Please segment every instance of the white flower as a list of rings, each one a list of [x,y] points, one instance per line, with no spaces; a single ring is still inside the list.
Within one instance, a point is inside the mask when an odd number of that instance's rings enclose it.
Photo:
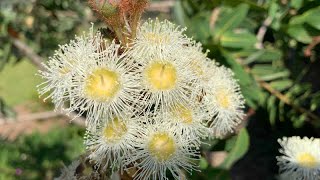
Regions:
[[[207,87],[210,80],[211,79],[215,76],[218,66],[218,65],[215,61],[210,59],[207,57],[208,51],[204,52],[203,54],[203,49],[201,43],[195,43],[191,46],[185,47],[184,49],[184,53],[186,58],[184,58],[185,62],[185,65],[188,65],[193,75],[196,79],[196,83],[197,85],[193,91],[192,98],[201,98],[206,92]]]
[[[215,72],[215,68],[217,68],[216,61],[212,60],[207,57],[208,52],[207,50],[204,54],[203,50],[202,45],[201,43],[194,43],[193,45],[185,48],[186,57],[189,57],[185,59],[189,62],[191,70],[199,80],[200,82],[198,83],[205,83],[205,85],[214,74]]]
[[[98,168],[103,164],[103,169],[110,168],[120,168],[122,171],[123,165],[122,161],[126,158],[129,158],[131,152],[134,148],[134,140],[139,132],[141,131],[140,125],[138,122],[134,121],[127,115],[124,119],[116,117],[114,117],[111,119],[103,119],[97,126],[95,131],[87,130],[85,137],[85,144],[87,149],[90,153],[89,158],[95,162]]]
[[[67,167],[64,165],[63,169],[61,170],[61,174],[58,178],[54,178],[54,180],[77,180],[76,170],[80,164],[80,162],[81,161],[77,160],[75,161],[74,161]]]
[[[142,24],[138,29],[136,38],[133,41],[131,52],[132,56],[138,59],[145,57],[147,59],[156,54],[163,51],[170,51],[173,53],[175,53],[174,49],[178,48],[178,49],[188,45],[194,42],[184,34],[186,28],[182,29],[167,20],[159,21],[158,19],[154,20],[149,19],[149,20]]]
[[[285,137],[281,139],[278,139],[279,144],[281,145],[281,149],[279,151],[282,155],[277,157],[278,164],[280,169],[280,173],[286,175],[286,177],[290,177],[290,179],[295,180],[320,180],[320,139],[310,138],[305,137],[301,138],[297,136],[289,137],[289,138]]]
[[[176,128],[176,132],[182,136],[182,138],[186,138],[191,139],[193,144],[197,147],[201,144],[201,139],[205,138],[209,136],[209,131],[208,129],[203,122],[203,121],[208,119],[209,114],[201,105],[201,103],[198,103],[195,99],[192,106],[190,102],[190,104],[188,105],[176,104],[168,113],[164,113],[163,115],[164,121],[169,123]]]
[[[45,80],[42,84],[38,85],[38,90],[40,95],[46,95],[48,92],[48,96],[44,100],[48,98],[52,98],[53,103],[55,104],[56,108],[61,107],[67,101],[72,101],[72,97],[70,96],[70,92],[73,87],[69,85],[72,83],[72,77],[77,66],[78,66],[84,63],[88,64],[90,63],[94,63],[99,56],[100,46],[103,42],[100,32],[93,34],[93,27],[92,27],[89,34],[85,34],[79,37],[77,36],[68,44],[60,45],[58,50],[56,50],[54,56],[49,58],[49,61],[44,65],[45,69],[44,71],[39,71],[39,75]]]
[[[116,44],[113,41],[110,45],[106,45],[104,50],[99,54],[99,58],[95,59],[95,63],[88,63],[90,64],[83,63],[78,67],[73,76],[73,82],[69,85],[73,88],[70,94],[74,99],[68,111],[79,111],[79,115],[85,112],[87,113],[87,119],[88,125],[94,127],[98,122],[98,118],[105,117],[121,116],[123,111],[126,112],[131,112],[135,108],[135,94],[139,92],[138,87],[139,87],[136,72],[138,72],[135,64],[127,57],[124,51],[120,56],[119,53],[120,45]]]
[[[191,144],[190,139],[185,139],[175,133],[176,128],[168,124],[162,123],[155,119],[151,120],[146,120],[144,129],[135,140],[136,150],[133,152],[132,157],[126,164],[134,164],[137,169],[133,179],[167,179],[166,175],[166,171],[170,172],[176,180],[177,179],[181,178],[182,170],[184,170],[190,173],[196,167],[195,163],[199,156],[196,151],[191,148]],[[155,124],[151,124],[152,120]]]
[[[233,132],[235,127],[239,124],[244,116],[243,110],[244,106],[244,99],[240,91],[240,88],[237,82],[233,77],[232,71],[224,67],[215,68],[215,73],[213,77],[208,81],[204,98],[204,104],[207,109],[210,114],[211,112],[211,118],[207,122],[209,127],[212,128],[212,132],[215,136],[219,137],[223,136],[229,132]]]
[[[139,77],[139,81],[141,86],[142,91],[140,99],[140,104],[145,107],[148,113],[153,106],[155,110],[156,109],[160,108],[161,111],[166,111],[172,107],[177,101],[181,104],[187,104],[191,95],[192,91],[194,91],[197,84],[195,84],[196,78],[190,69],[190,66],[181,59],[188,58],[184,55],[182,50],[174,52],[176,54],[160,53],[156,54],[149,59],[141,62],[141,72]]]

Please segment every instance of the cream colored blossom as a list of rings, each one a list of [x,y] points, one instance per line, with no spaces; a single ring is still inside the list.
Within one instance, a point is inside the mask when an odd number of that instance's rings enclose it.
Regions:
[[[137,169],[133,179],[167,179],[166,172],[170,172],[175,179],[180,179],[182,176],[182,171],[185,171],[191,173],[192,170],[196,168],[196,161],[199,157],[198,152],[190,147],[193,146],[190,139],[186,139],[176,134],[176,127],[159,121],[157,118],[162,118],[161,117],[155,117],[155,119],[149,119],[145,121],[145,125],[142,132],[136,137],[135,142],[136,150],[132,153],[132,158],[127,161],[126,164],[133,164]]]
[[[293,180],[320,180],[320,139],[316,138],[306,138],[308,137],[301,138],[297,136],[292,137],[285,137],[281,139],[278,139],[279,144],[281,145],[281,149],[279,151],[282,155],[277,157],[278,164],[280,169],[280,173],[284,175],[281,176],[289,177]]]
[[[100,117],[122,116],[121,112],[131,112],[137,109],[135,101],[136,94],[139,93],[138,87],[137,70],[138,67],[126,56],[126,53],[119,54],[120,45],[116,44],[113,42],[110,44],[106,44],[105,49],[99,54],[99,58],[97,58],[93,64],[88,64],[84,63],[79,66],[78,67],[73,76],[73,82],[69,85],[73,88],[69,95],[72,96],[73,100],[68,111],[79,111],[78,116],[86,111],[88,126],[93,127],[98,123]]]
[[[92,131],[88,129],[85,136],[85,144],[86,148],[90,153],[89,158],[95,162],[98,167],[103,166],[103,169],[109,168],[118,169],[120,168],[122,171],[123,165],[123,159],[130,158],[132,150],[134,149],[134,141],[137,136],[141,130],[141,123],[133,121],[129,115],[123,116],[121,117],[109,117],[109,119],[103,118],[99,124],[97,125],[96,130]]]
[[[85,64],[90,64],[95,63],[99,56],[101,50],[99,46],[104,43],[100,32],[94,33],[92,27],[89,34],[84,33],[82,36],[76,36],[75,39],[70,41],[70,43],[64,45],[60,45],[58,50],[56,50],[54,55],[50,57],[48,62],[44,64],[43,63],[45,70],[39,71],[39,75],[44,79],[44,82],[38,85],[38,90],[40,95],[48,95],[44,100],[50,97],[57,108],[65,104],[65,102],[73,100],[71,93],[73,87],[71,86],[74,73],[75,69],[80,65]]]
[[[206,108],[211,115],[207,122],[213,134],[218,137],[224,136],[228,133],[233,132],[237,125],[240,123],[244,116],[243,107],[244,109],[244,99],[240,91],[240,88],[236,80],[234,79],[232,71],[224,67],[220,67],[215,69],[215,73],[210,79],[206,87],[206,92],[204,96],[204,104]]]

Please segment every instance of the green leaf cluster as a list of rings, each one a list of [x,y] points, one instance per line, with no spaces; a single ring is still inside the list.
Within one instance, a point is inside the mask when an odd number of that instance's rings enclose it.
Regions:
[[[238,0],[180,0],[175,4],[174,13],[176,21],[183,26],[188,27],[187,33],[203,44],[204,49],[208,49],[210,58],[232,69],[241,86],[241,90],[245,98],[248,112],[263,112],[268,115],[269,122],[274,129],[280,124],[288,123],[290,127],[299,128],[308,123],[315,129],[320,127],[319,113],[320,96],[319,87],[313,87],[312,84],[317,84],[315,79],[307,81],[309,74],[317,73],[311,68],[315,62],[320,60],[319,45],[314,46],[310,57],[306,56],[304,52],[308,45],[314,42],[315,38],[320,36],[319,25],[320,1],[304,0],[281,1],[273,0],[256,1],[250,0],[246,1]],[[242,129],[237,135],[228,140],[215,140],[207,142],[213,146],[202,148],[210,152],[219,151],[228,151],[228,155],[219,167],[212,168],[205,159],[200,160],[200,165],[205,173],[192,175],[193,179],[230,179],[229,169],[249,150],[249,136],[246,129]]]
[[[20,137],[13,142],[9,142],[4,139],[0,139],[0,179],[47,179],[51,179],[60,175],[60,170],[65,162],[66,166],[84,152],[83,139],[84,130],[71,126],[66,128],[54,128],[44,135],[36,132],[32,134]]]
[[[280,2],[275,0],[257,1],[242,1],[238,0],[234,1],[229,0],[223,1],[201,1],[181,0],[176,3],[175,10],[175,18],[181,25],[189,27],[187,33],[198,41],[202,42],[205,48],[210,50],[209,56],[222,64],[226,65],[233,70],[237,79],[238,79],[247,104],[250,108],[255,110],[261,108],[269,112],[270,123],[275,124],[278,120],[290,119],[295,127],[303,125],[305,121],[319,121],[318,117],[315,113],[319,107],[319,92],[311,86],[309,82],[305,82],[304,80],[313,62],[319,60],[319,46],[315,46],[310,58],[305,56],[304,51],[307,47],[316,37],[320,36],[319,26],[320,8],[320,2],[309,0],[297,0]],[[317,127],[320,123],[314,123]]]

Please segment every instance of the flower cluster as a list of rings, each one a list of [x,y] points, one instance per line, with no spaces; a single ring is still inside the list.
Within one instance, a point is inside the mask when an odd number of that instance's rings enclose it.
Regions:
[[[86,115],[86,121],[87,131],[85,137],[85,144],[89,153],[89,158],[100,168],[109,168],[122,171],[132,169],[134,179],[166,179],[166,172],[170,172],[176,179],[181,178],[185,171],[190,172],[197,167],[197,161],[199,157],[199,148],[204,139],[208,138],[221,137],[233,132],[244,116],[243,110],[244,102],[239,86],[232,72],[225,67],[219,66],[212,60],[208,59],[200,44],[189,38],[184,33],[185,29],[180,28],[168,21],[161,21],[157,20],[149,20],[138,27],[136,36],[127,47],[123,47],[116,43],[104,40],[99,32],[94,33],[92,28],[90,33],[76,38],[68,44],[60,47],[46,65],[47,71],[40,71],[40,75],[46,80],[39,87],[40,94],[48,94],[52,99],[56,107],[62,107],[67,113],[76,112],[79,116]]]
[[[297,136],[287,138],[286,136],[282,139],[277,140],[281,146],[280,152],[282,155],[277,157],[278,163],[280,170],[281,175],[279,176],[283,179],[298,180],[318,180],[320,176],[320,138],[306,138],[308,137],[301,138]]]

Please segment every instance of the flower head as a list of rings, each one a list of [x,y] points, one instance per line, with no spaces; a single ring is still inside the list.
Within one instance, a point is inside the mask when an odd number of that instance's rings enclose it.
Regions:
[[[199,156],[196,151],[191,148],[191,140],[183,138],[175,132],[176,128],[165,123],[157,121],[157,119],[154,119],[154,123],[150,123],[150,120],[147,121],[143,130],[135,140],[135,146],[138,148],[133,152],[132,157],[126,164],[134,164],[138,169],[134,176],[134,179],[166,179],[166,169],[172,174],[175,179],[181,178],[181,168],[188,172],[191,172],[191,170],[195,169],[195,162]]]
[[[295,136],[290,138],[285,137],[278,140],[279,144],[281,145],[281,149],[279,151],[282,155],[277,157],[279,168],[280,166],[280,173],[286,175],[286,177],[290,176],[290,179],[297,180],[315,180],[319,179],[320,175],[320,150],[319,152],[320,144],[320,139],[310,138],[306,137],[302,138]]]
[[[88,64],[84,63],[79,65],[73,76],[73,81],[70,85],[73,89],[70,94],[75,99],[68,110],[73,111],[77,110],[81,114],[87,111],[87,119],[90,127],[94,127],[98,122],[98,118],[105,117],[122,116],[121,112],[131,112],[135,108],[135,96],[138,87],[137,83],[136,66],[126,55],[126,53],[119,54],[120,45],[113,43],[106,45],[105,49],[101,51],[95,63]]]
[[[63,105],[67,101],[72,101],[71,92],[73,87],[71,86],[72,82],[72,78],[77,67],[83,64],[90,64],[95,63],[95,61],[99,56],[100,48],[103,42],[102,37],[100,32],[93,34],[93,27],[92,27],[89,34],[84,34],[81,36],[77,37],[68,44],[60,45],[58,50],[56,50],[54,56],[49,58],[48,63],[44,64],[45,70],[39,71],[39,75],[45,80],[42,84],[38,85],[38,90],[40,95],[50,94],[44,100],[51,97],[53,102],[57,108]]]
[[[202,104],[195,101],[192,102],[195,103],[191,105],[191,103],[187,105],[177,104],[170,109],[167,113],[163,113],[164,118],[163,116],[164,121],[170,124],[176,128],[175,132],[176,130],[177,135],[181,135],[183,139],[184,138],[187,138],[192,139],[192,143],[197,147],[201,144],[201,139],[205,138],[209,136],[209,131],[205,124],[204,125],[204,120],[208,119],[209,113],[205,111],[201,105]]]
[[[224,67],[220,67],[215,69],[215,73],[208,82],[206,87],[206,91],[204,97],[204,104],[206,108],[211,115],[207,122],[211,129],[213,134],[219,137],[223,136],[229,132],[233,132],[234,128],[240,123],[244,115],[243,111],[244,105],[244,99],[240,92],[240,88],[236,80],[233,79],[233,75],[232,71]]]
[[[87,130],[85,138],[85,144],[87,149],[90,153],[89,158],[93,160],[99,168],[102,164],[104,169],[109,167],[116,168],[123,168],[122,162],[125,158],[129,158],[130,153],[134,149],[134,145],[133,141],[141,130],[140,129],[140,125],[138,122],[132,121],[131,117],[128,115],[124,118],[116,117],[112,117],[112,119],[103,119],[98,125],[96,131]]]
[[[175,54],[164,53],[160,53],[153,56],[149,59],[141,62],[141,72],[139,77],[139,81],[141,86],[140,88],[142,91],[140,99],[140,104],[145,107],[147,112],[149,112],[151,107],[165,111],[169,110],[174,104],[176,102],[183,104],[187,104],[190,96],[196,84],[194,83],[196,78],[192,73],[187,63],[186,65],[182,59],[187,58],[181,50],[176,52]]]
[[[136,38],[133,41],[131,52],[132,56],[137,58],[140,61],[147,60],[155,54],[164,51],[171,51],[171,53],[175,53],[175,49],[179,49],[185,47],[183,46],[188,46],[194,42],[184,34],[185,29],[181,29],[174,24],[166,20],[164,21],[159,21],[158,19],[154,20],[150,19],[144,23],[139,27]]]

